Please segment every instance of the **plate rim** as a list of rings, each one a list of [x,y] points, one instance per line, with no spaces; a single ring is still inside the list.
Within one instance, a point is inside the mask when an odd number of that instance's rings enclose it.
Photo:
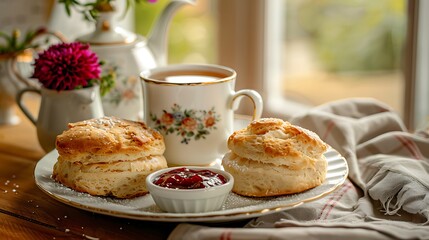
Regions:
[[[335,152],[338,157],[333,160],[341,159],[344,164],[344,173],[341,179],[326,190],[314,196],[303,199],[282,205],[277,205],[260,209],[240,211],[241,212],[222,213],[216,214],[216,212],[222,212],[221,210],[211,212],[206,215],[201,215],[202,213],[193,214],[191,213],[168,213],[146,212],[138,213],[126,212],[118,210],[112,210],[90,206],[68,199],[67,198],[54,193],[45,188],[41,182],[39,182],[38,177],[43,177],[37,172],[41,165],[45,161],[50,161],[50,158],[56,159],[57,158],[50,155],[58,155],[57,151],[53,150],[42,157],[37,163],[34,170],[34,177],[37,187],[43,192],[54,199],[62,203],[79,209],[110,216],[139,220],[166,222],[224,222],[252,218],[296,207],[305,203],[317,200],[333,192],[343,185],[347,178],[349,173],[349,168],[346,160],[338,151],[331,147],[324,153]],[[49,176],[50,180],[56,184],[60,184],[53,180],[51,176]],[[91,196],[89,197],[100,198],[96,196]],[[149,194],[142,197],[151,195]]]

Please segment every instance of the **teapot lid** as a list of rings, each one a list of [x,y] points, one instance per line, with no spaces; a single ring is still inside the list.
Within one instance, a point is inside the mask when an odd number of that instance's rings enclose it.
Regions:
[[[84,43],[88,43],[92,45],[120,45],[126,44],[124,45],[132,44],[139,39],[138,35],[132,32],[118,26],[112,20],[113,14],[109,13],[104,13],[97,19],[95,31],[77,38],[76,40]]]

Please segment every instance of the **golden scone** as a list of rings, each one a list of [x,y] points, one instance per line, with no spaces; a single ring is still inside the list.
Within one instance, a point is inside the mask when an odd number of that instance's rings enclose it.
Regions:
[[[164,140],[161,134],[142,123],[111,117],[106,117],[69,124],[69,129],[56,137],[56,148],[59,154],[58,160],[54,166],[53,173],[53,179],[77,191],[86,192],[92,195],[103,196],[111,196],[119,198],[129,198],[143,195],[148,192],[145,185],[146,176],[155,171],[167,167],[166,161],[163,155],[165,148]]]
[[[327,163],[323,153],[327,150],[328,146],[314,133],[306,129],[291,124],[280,119],[272,118],[266,118],[253,121],[245,128],[234,132],[228,139],[228,147],[230,150],[224,157],[222,161],[223,168],[234,176],[235,181],[233,189],[235,193],[246,196],[262,197],[267,196],[274,196],[301,192],[322,184],[326,176]]]
[[[68,124],[68,130],[57,136],[56,141],[56,149],[63,160],[72,162],[84,160],[85,164],[92,163],[123,161],[130,161],[151,156],[162,155],[165,150],[165,146],[163,136],[157,131],[146,126],[145,123],[120,119],[113,117],[105,117],[101,118],[95,119]]]

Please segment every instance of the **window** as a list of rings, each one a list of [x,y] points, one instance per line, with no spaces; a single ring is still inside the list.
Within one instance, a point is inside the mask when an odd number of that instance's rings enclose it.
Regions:
[[[396,111],[402,115],[404,98],[403,94],[404,80],[402,69],[403,49],[406,36],[406,2],[402,0],[374,1],[339,1],[335,0],[323,1],[307,0],[303,1],[290,0],[281,2],[285,5],[282,18],[285,22],[282,44],[282,93],[285,98],[312,106],[347,97],[370,97],[378,99],[393,107]]]
[[[428,96],[427,80],[422,81],[421,75],[427,70],[419,59],[429,54],[416,49],[417,55],[409,57],[403,53],[409,51],[410,47],[417,45],[415,40],[406,45],[407,35],[407,23],[417,27],[417,23],[410,23],[409,19],[415,17],[415,11],[410,11],[409,6],[417,1],[392,0],[388,1],[318,1],[272,0],[268,1],[256,0],[252,1],[236,0],[234,1],[219,1],[219,29],[223,30],[219,37],[219,63],[231,66],[239,72],[238,86],[256,89],[262,93],[265,101],[265,116],[273,116],[288,117],[312,106],[336,99],[351,97],[374,97],[390,105],[403,116],[410,128],[419,127],[427,119],[427,104]],[[420,72],[415,73],[416,77],[414,87],[410,87],[410,73],[403,70],[409,68],[412,73],[416,68],[411,65],[410,58],[420,62]],[[428,40],[422,40],[423,27],[419,26],[419,37],[420,45],[426,46]],[[406,121],[410,114],[417,118],[412,121]],[[418,11],[424,11],[422,3]],[[420,108],[409,113],[415,106]],[[419,89],[414,95],[412,89]],[[412,98],[415,103],[407,99]],[[418,85],[423,87],[414,88]]]
[[[409,10],[410,14],[409,21],[410,35],[409,33],[408,57],[406,60],[408,64],[407,73],[410,81],[406,89],[406,99],[409,103],[410,107],[406,110],[406,118],[408,121],[410,126],[416,129],[420,129],[424,127],[428,129],[429,117],[429,70],[427,66],[429,63],[429,29],[426,28],[425,22],[429,21],[429,17],[427,13],[429,10],[429,2],[425,1],[409,1]]]

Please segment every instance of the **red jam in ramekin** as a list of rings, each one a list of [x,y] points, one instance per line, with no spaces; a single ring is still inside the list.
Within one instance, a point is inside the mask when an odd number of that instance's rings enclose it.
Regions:
[[[207,188],[222,185],[226,183],[227,179],[222,175],[209,170],[204,169],[200,170],[195,170],[184,167],[182,168],[177,168],[170,171],[162,174],[154,179],[153,182],[156,185],[167,188],[178,189],[196,189]]]

